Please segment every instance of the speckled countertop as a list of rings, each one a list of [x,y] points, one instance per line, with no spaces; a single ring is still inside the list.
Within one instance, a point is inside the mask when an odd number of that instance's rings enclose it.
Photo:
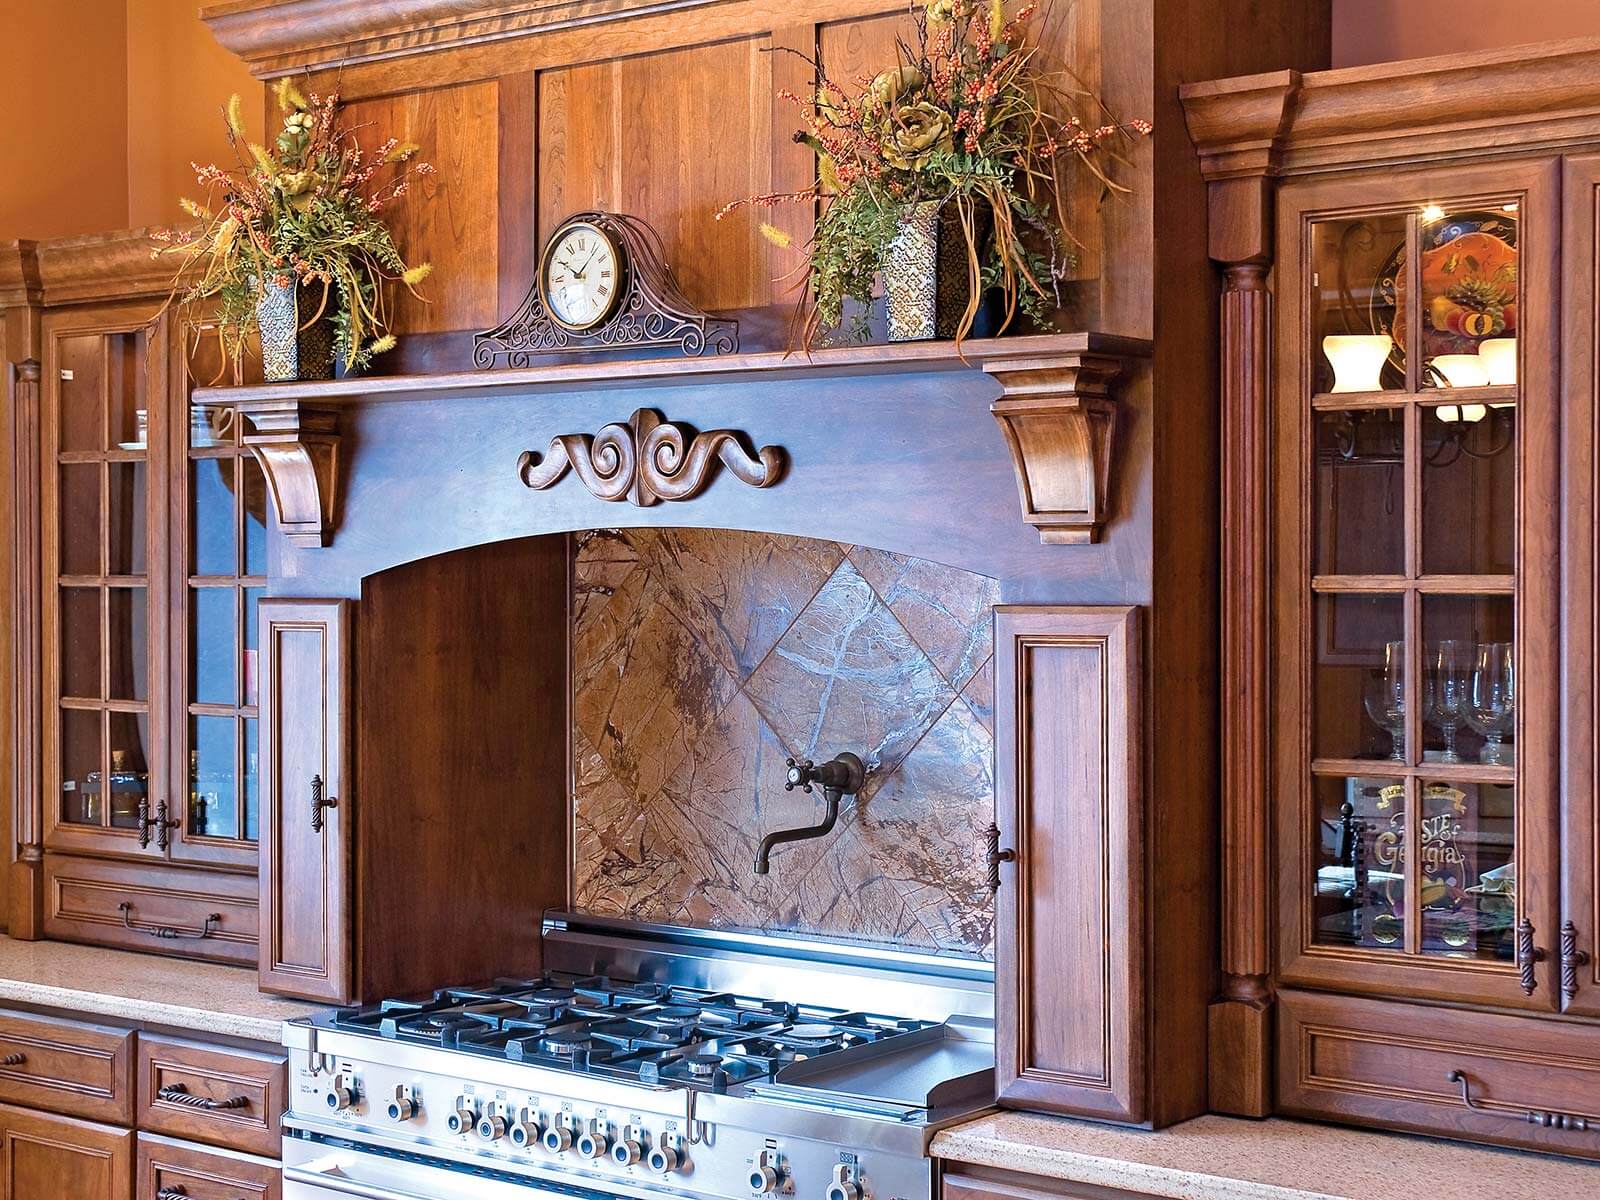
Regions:
[[[1600,1196],[1600,1165],[1534,1154],[1280,1119],[1253,1121],[1214,1116],[1201,1117],[1154,1133],[1024,1113],[994,1113],[937,1134],[933,1154],[954,1164],[972,1164],[1179,1200],[1411,1200],[1421,1196],[1446,1196],[1453,1200]]]
[[[0,936],[0,1001],[60,1009],[75,1013],[172,1027],[176,1029],[278,1044],[282,1021],[316,1011],[316,1007],[260,994],[253,970],[50,941],[24,942]]]

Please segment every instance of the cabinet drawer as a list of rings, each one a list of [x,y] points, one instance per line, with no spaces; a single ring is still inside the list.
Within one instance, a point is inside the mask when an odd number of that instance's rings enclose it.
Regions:
[[[282,1191],[281,1172],[277,1163],[255,1157],[211,1150],[141,1133],[138,1139],[138,1157],[133,1200],[166,1200],[170,1197],[183,1197],[187,1200],[279,1200]]]
[[[187,1041],[143,1034],[138,1043],[138,1126],[141,1130],[171,1135],[276,1158],[281,1150],[280,1121],[286,1105],[286,1059],[282,1055],[221,1048]]]
[[[127,1030],[10,1012],[0,1013],[0,1101],[123,1125],[131,1125],[134,1107],[132,1080],[133,1034]]]
[[[44,931],[48,937],[214,961],[253,965],[257,957],[258,894],[255,878],[249,876],[97,861],[47,855],[45,861],[45,899]]]
[[[1284,991],[1279,994],[1278,1109],[1285,1114],[1326,1118],[1600,1158],[1600,1027],[1553,1019],[1476,1012],[1362,998]]]

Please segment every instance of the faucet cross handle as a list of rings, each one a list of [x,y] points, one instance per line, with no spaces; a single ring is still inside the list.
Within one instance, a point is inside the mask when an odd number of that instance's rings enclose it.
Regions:
[[[813,792],[812,781],[815,777],[814,763],[809,758],[799,763],[792,756],[786,759],[787,772],[786,781],[784,786],[786,791],[794,791],[797,787],[807,793]]]

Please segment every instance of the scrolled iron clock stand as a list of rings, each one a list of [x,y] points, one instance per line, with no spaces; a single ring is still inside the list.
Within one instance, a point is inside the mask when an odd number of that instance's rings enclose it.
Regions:
[[[494,329],[474,334],[473,361],[480,370],[496,367],[526,368],[534,356],[567,352],[675,347],[688,356],[733,354],[738,350],[738,322],[711,316],[693,305],[682,293],[666,261],[662,241],[654,229],[641,219],[626,214],[591,211],[568,216],[552,234],[549,245],[554,245],[568,227],[581,222],[601,231],[619,249],[621,294],[606,319],[591,328],[579,329],[553,318],[544,292],[547,249],[525,299],[514,315]]]

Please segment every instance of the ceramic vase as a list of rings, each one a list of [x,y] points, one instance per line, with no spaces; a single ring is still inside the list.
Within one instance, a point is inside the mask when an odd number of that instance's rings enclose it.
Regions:
[[[273,382],[332,378],[334,365],[334,326],[330,311],[307,324],[306,320],[322,303],[321,288],[298,287],[292,282],[280,285],[267,280],[260,288],[256,305],[265,380]]]

